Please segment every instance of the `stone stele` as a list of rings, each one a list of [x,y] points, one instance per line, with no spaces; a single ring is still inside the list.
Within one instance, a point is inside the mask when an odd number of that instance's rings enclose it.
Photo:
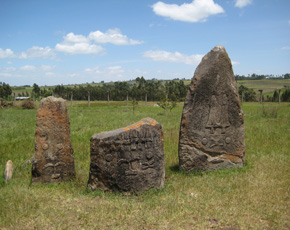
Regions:
[[[244,136],[245,132],[243,114],[241,107],[236,83],[234,77],[231,61],[224,47],[222,46],[216,46],[206,55],[203,58],[196,70],[193,77],[186,97],[181,120],[179,146],[179,166],[181,170],[191,171],[208,170],[213,170],[225,168],[235,168],[244,166],[245,156],[245,151]]]
[[[67,105],[65,100],[61,98],[49,97],[41,99],[37,113],[37,121],[35,137],[35,152],[34,159],[32,163],[32,183],[42,182],[43,183],[49,183],[67,181],[75,177],[75,171],[73,151],[70,136],[70,123],[69,121]]]
[[[91,161],[89,178],[88,183],[88,188],[91,190],[101,189],[106,191],[139,193],[147,190],[151,188],[161,188],[164,186],[165,176],[165,167],[162,126],[153,119],[149,118],[145,118],[140,121],[130,126],[123,128],[111,131],[93,135],[90,142],[91,144]]]

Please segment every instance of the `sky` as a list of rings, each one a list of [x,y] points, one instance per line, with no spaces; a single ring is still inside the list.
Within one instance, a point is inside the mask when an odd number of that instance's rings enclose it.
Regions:
[[[135,79],[142,76],[146,79],[172,79],[179,78],[191,79],[195,70],[202,58],[206,54],[216,45],[225,46],[233,65],[234,74],[245,75],[254,74],[269,74],[278,75],[290,73],[290,0],[284,0],[134,0],[108,0],[104,1],[88,0],[0,0],[0,82],[5,82],[12,86],[31,85],[35,83],[39,85],[75,84],[97,82],[121,81]]]

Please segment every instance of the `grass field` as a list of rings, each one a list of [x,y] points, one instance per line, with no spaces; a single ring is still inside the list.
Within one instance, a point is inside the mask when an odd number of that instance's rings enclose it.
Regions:
[[[25,110],[18,108],[0,109],[0,173],[4,172],[5,162],[10,159],[15,163],[14,179],[6,185],[2,176],[0,179],[0,229],[173,229],[232,229],[290,229],[290,103],[272,104],[265,104],[265,110],[270,111],[274,109],[278,111],[278,117],[263,116],[261,104],[255,103],[243,103],[246,129],[246,164],[245,168],[199,173],[186,173],[178,171],[178,138],[182,107],[181,103],[170,113],[164,114],[161,108],[153,107],[151,102],[146,106],[140,104],[133,115],[132,107],[126,108],[126,102],[111,102],[111,106],[107,108],[107,102],[92,102],[89,109],[86,102],[74,102],[73,107],[69,108],[72,144],[74,149],[75,163],[77,175],[74,181],[57,185],[30,185],[31,177],[31,165],[23,165],[34,153],[34,138],[36,122],[36,110]],[[104,193],[100,191],[89,194],[86,190],[89,172],[90,156],[90,138],[93,134],[126,126],[138,121],[145,117],[152,117],[162,124],[164,133],[165,158],[166,162],[166,181],[164,189],[158,191],[152,190],[138,196],[130,196],[123,194]]]
[[[283,89],[286,85],[286,87],[290,87],[290,79],[281,79],[275,80],[269,79],[266,79],[262,80],[246,80],[238,81],[238,85],[243,85],[254,90],[257,94],[258,96],[259,94],[258,90],[263,90],[263,95],[267,95],[272,96],[274,91],[279,89]]]

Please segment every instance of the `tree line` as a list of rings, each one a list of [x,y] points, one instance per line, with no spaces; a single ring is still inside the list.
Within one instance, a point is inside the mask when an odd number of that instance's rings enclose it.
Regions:
[[[105,83],[94,85],[87,84],[87,85],[68,86],[58,85],[54,87],[40,87],[35,83],[32,90],[35,98],[39,98],[54,95],[69,100],[73,97],[73,100],[88,100],[89,95],[91,100],[98,100],[102,101],[106,100],[121,101],[128,99],[138,101],[159,101],[166,99],[173,101],[184,101],[188,87],[184,84],[184,80],[177,79],[168,81],[160,81],[155,79],[149,80],[145,80],[144,77],[137,77],[134,82],[123,82]],[[290,87],[285,87],[284,89],[276,90],[274,91],[273,96],[267,96],[264,101],[279,102],[279,93],[281,102],[290,102]],[[241,100],[245,102],[252,101],[257,101],[258,97],[259,97],[254,90],[242,85],[240,85],[238,89]],[[9,84],[0,81],[0,98],[11,99],[12,89]],[[27,91],[18,93],[18,96],[22,96],[33,97]],[[290,74],[286,74],[282,77],[290,78]],[[20,86],[16,88],[20,91]]]
[[[91,100],[99,100],[101,101],[109,99],[115,101],[123,101],[127,99],[131,100],[142,101],[146,100],[149,101],[159,101],[164,98],[174,101],[183,101],[186,95],[188,86],[185,85],[183,80],[175,80],[167,81],[163,82],[158,80],[145,80],[144,77],[138,77],[132,85],[127,82],[123,82],[105,83],[98,85],[91,85],[89,84],[85,86],[81,85],[77,86],[68,86],[58,85],[49,91],[50,90],[42,90],[34,84],[33,91],[39,96],[44,96],[49,93],[63,98],[69,100],[73,97],[73,100],[87,100],[89,95]]]
[[[235,79],[236,81],[241,80],[257,80],[270,79],[274,80],[283,79],[290,79],[290,73],[288,73],[278,76],[271,75],[267,75],[261,74],[261,75],[253,73],[253,74],[247,76],[241,75],[235,75]]]

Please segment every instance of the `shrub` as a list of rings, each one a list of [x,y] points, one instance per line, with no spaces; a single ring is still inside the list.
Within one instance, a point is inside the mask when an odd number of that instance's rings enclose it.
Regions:
[[[24,101],[21,105],[22,108],[27,109],[35,109],[35,105],[34,102],[33,102],[29,100],[28,101]]]

